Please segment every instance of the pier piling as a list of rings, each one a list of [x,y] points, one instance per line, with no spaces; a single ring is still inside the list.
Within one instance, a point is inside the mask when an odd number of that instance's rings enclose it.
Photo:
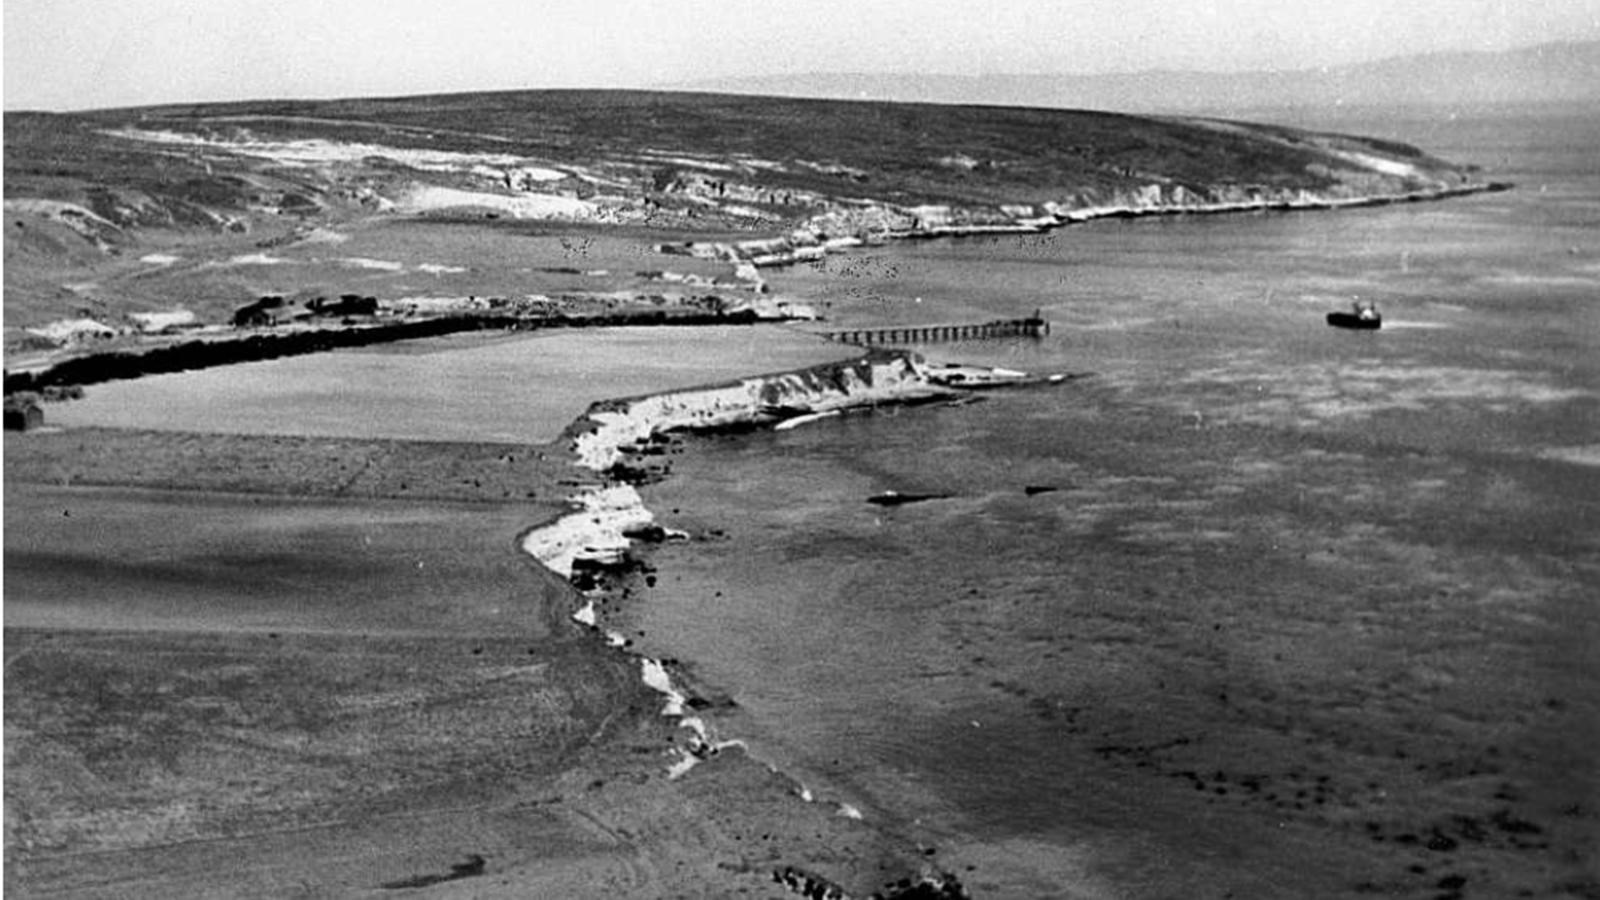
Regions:
[[[837,342],[866,345],[926,343],[1012,337],[1041,337],[1050,333],[1050,326],[1038,311],[1033,317],[1019,319],[999,320],[976,324],[932,325],[927,326],[845,330],[824,333],[824,337]]]

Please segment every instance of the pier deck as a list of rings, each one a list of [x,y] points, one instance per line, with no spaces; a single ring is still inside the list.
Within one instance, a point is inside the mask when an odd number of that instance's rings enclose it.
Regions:
[[[972,324],[901,326],[887,328],[857,329],[825,332],[823,336],[832,341],[864,345],[913,344],[1011,337],[1039,337],[1050,333],[1050,324],[1038,315],[1028,318],[1001,320]]]

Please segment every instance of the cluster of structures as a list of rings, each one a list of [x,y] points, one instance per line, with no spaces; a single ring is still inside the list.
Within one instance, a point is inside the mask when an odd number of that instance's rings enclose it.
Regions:
[[[4,429],[8,431],[27,431],[42,427],[46,423],[42,403],[79,398],[84,394],[80,386],[51,386],[39,391],[19,391],[6,394],[4,398],[3,415]]]
[[[335,299],[317,297],[306,302],[303,306],[295,304],[278,295],[268,295],[237,309],[232,316],[232,325],[237,328],[269,327],[321,318],[338,318],[342,320],[375,316],[379,311],[380,305],[377,297],[354,294],[344,294]]]
[[[212,333],[233,328],[271,327],[320,319],[350,320],[377,315],[380,307],[377,297],[345,294],[335,299],[318,297],[299,304],[277,295],[264,296],[234,311],[230,325],[206,325],[190,310],[179,309],[167,311],[128,313],[123,323],[115,324],[89,317],[65,319],[26,329],[18,349],[47,351],[91,346],[126,336],[152,336]]]

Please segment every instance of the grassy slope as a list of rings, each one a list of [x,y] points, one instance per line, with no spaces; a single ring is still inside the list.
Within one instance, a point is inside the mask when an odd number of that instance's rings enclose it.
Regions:
[[[1219,128],[1216,123],[1078,111],[609,91],[550,91],[306,102],[257,102],[102,111],[82,114],[11,113],[5,116],[5,195],[8,202],[44,199],[77,203],[105,221],[75,231],[59,220],[9,207],[5,223],[6,313],[13,328],[81,314],[112,318],[129,311],[186,305],[215,315],[267,291],[339,294],[349,289],[391,296],[434,286],[323,267],[214,267],[201,262],[292,247],[316,226],[370,234],[370,224],[396,221],[359,197],[393,197],[416,184],[503,191],[492,178],[424,171],[387,159],[295,168],[211,148],[136,142],[103,133],[123,126],[207,135],[220,139],[319,140],[514,156],[603,173],[616,202],[662,210],[640,224],[659,229],[750,229],[775,234],[839,203],[945,204],[990,212],[1001,204],[1090,201],[1155,183],[1197,189],[1249,186],[1313,190],[1372,176],[1326,150],[1330,145],[1405,161],[1444,181],[1460,176],[1452,166],[1400,145],[1259,126]],[[739,200],[755,220],[730,214],[722,197],[687,197],[671,185],[687,168],[673,156],[718,162],[745,156],[779,165],[744,167],[726,180],[757,192],[796,192],[796,199]],[[458,293],[498,294],[506,289],[506,273],[492,273],[482,285],[466,277],[448,286]],[[159,271],[137,260],[150,253],[177,254],[192,264]],[[516,233],[528,223],[486,222],[480,214],[467,224],[478,233]],[[592,194],[595,187],[570,179],[545,189]],[[548,288],[536,277],[512,282],[531,292]],[[439,230],[444,222],[407,220],[407,228]],[[539,227],[570,234],[584,226],[559,222]],[[689,173],[722,178],[715,170],[690,168]],[[422,262],[413,248],[400,261]]]
[[[225,118],[252,130],[299,137],[373,141],[372,122],[385,123],[385,143],[454,150],[526,153],[574,163],[630,155],[649,149],[722,158],[742,154],[768,159],[804,159],[842,163],[872,173],[857,192],[879,199],[985,203],[1022,202],[1085,189],[1126,187],[1149,180],[1125,172],[1154,173],[1190,185],[1238,182],[1319,186],[1305,166],[1329,160],[1314,144],[1331,138],[1269,126],[1230,135],[1183,120],[1087,111],[618,91],[558,91],[450,95],[431,97],[164,107],[141,110],[146,126],[184,127]],[[837,189],[837,178],[764,172],[763,181],[791,188]],[[938,164],[939,159],[959,154],[995,164],[969,172]],[[1356,139],[1355,144],[1416,158],[1414,149]],[[101,122],[126,121],[126,114],[101,113]]]

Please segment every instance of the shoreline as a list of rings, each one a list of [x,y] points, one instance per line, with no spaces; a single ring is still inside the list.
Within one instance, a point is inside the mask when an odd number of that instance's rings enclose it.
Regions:
[[[606,576],[627,577],[634,568],[629,551],[635,541],[689,540],[689,534],[660,526],[626,476],[638,473],[623,462],[631,453],[658,445],[666,435],[768,427],[786,428],[849,411],[889,406],[961,401],[966,388],[1059,383],[1060,379],[1039,379],[1022,373],[966,367],[931,368],[909,351],[869,350],[857,359],[741,379],[730,383],[599,402],[569,427],[562,442],[575,468],[596,478],[568,497],[569,512],[525,530],[517,540],[522,551],[569,583],[585,602],[567,618],[618,652],[638,661],[640,681],[661,696],[660,716],[675,720],[677,729],[689,732],[665,774],[674,782],[725,750],[737,749],[788,785],[787,793],[804,804],[827,803],[801,781],[751,754],[742,738],[720,736],[714,722],[700,710],[714,705],[685,688],[676,662],[632,652],[630,639],[604,627],[599,608],[622,597]],[[849,896],[839,884],[790,865],[774,869],[772,880],[803,896]],[[917,881],[884,896],[970,897],[953,873],[925,870]],[[864,813],[846,801],[831,801],[834,816],[861,821]]]
[[[583,895],[582,884],[608,883],[618,897],[747,891],[778,896],[777,883],[808,896],[900,897],[891,882],[934,884],[927,861],[894,830],[875,827],[825,803],[808,803],[803,785],[717,738],[705,700],[679,679],[676,661],[618,653],[572,622],[575,586],[520,549],[530,521],[558,522],[571,514],[558,499],[580,473],[556,446],[544,443],[522,466],[491,466],[507,484],[537,476],[537,507],[518,498],[488,509],[469,502],[451,508],[474,523],[472,554],[426,558],[428,573],[468,572],[495,593],[442,591],[454,603],[446,636],[424,623],[439,611],[428,594],[412,594],[415,626],[387,615],[371,635],[356,622],[302,630],[268,622],[241,629],[234,618],[200,630],[188,619],[131,631],[119,622],[46,623],[26,633],[56,649],[28,655],[31,660],[94,658],[168,679],[165,661],[144,667],[142,653],[197,647],[223,650],[183,669],[197,677],[226,677],[240,652],[249,666],[272,660],[317,710],[330,701],[394,728],[403,723],[437,726],[408,736],[440,734],[433,756],[418,757],[420,793],[373,792],[379,814],[316,811],[319,831],[311,835],[278,813],[298,814],[300,771],[318,779],[343,759],[331,737],[291,720],[283,740],[307,741],[330,752],[305,761],[287,755],[268,774],[284,773],[258,812],[266,826],[223,838],[146,846],[135,833],[95,818],[81,833],[88,846],[108,851],[81,868],[50,845],[9,845],[19,864],[7,885],[157,884],[219,884],[246,871],[203,864],[236,852],[255,868],[283,864],[313,884],[389,884],[415,872],[443,871],[452,852],[481,854],[494,881],[549,895]],[[257,488],[211,497],[268,458],[304,459],[252,438],[189,439],[150,433],[99,451],[100,441],[48,432],[20,467],[36,490],[31,520],[61,531],[103,519],[89,499],[115,490],[122,470],[179,504],[198,504],[220,524],[280,519],[272,504],[298,510],[303,492],[328,509],[345,509],[349,500],[397,504],[391,535],[435,545],[405,512],[463,492],[498,497],[500,484],[460,484],[471,463],[505,462],[506,446],[419,447],[415,464],[385,480],[417,480],[424,469],[445,491],[398,498],[378,484],[352,493],[300,468]],[[299,840],[358,841],[396,827],[420,827],[415,857],[324,858],[315,847],[276,856]],[[412,676],[351,685],[342,673],[366,672],[356,657],[388,647],[395,666],[432,672],[466,686],[417,704]],[[215,791],[219,781],[182,763],[180,785],[162,785],[149,801],[157,812],[171,807],[186,786]],[[60,834],[87,813],[70,804],[32,806],[43,820],[28,840]],[[53,488],[52,446],[76,452],[90,478]],[[562,738],[559,760],[538,744],[488,741],[515,724]],[[150,473],[129,449],[183,448],[201,459],[174,460],[167,473]],[[304,531],[305,551],[336,555],[344,544],[319,527]],[[492,820],[464,831],[432,825],[483,809]],[[460,778],[474,791],[441,812],[435,804]],[[164,594],[142,605],[107,601],[115,615],[147,615]],[[495,748],[488,763],[450,748],[461,740]],[[367,527],[359,507],[342,515],[358,544]],[[344,669],[295,672],[313,659],[346,660]],[[115,659],[97,651],[104,640],[125,642],[131,652]],[[360,454],[358,446],[321,466],[330,474]],[[219,827],[215,815],[200,815],[193,826],[205,837]],[[145,789],[135,774],[104,786],[105,790]],[[183,529],[209,536],[206,521],[182,515]],[[378,581],[367,596],[376,605],[394,598]],[[395,562],[400,578],[409,575],[417,557],[409,553]],[[146,546],[140,529],[125,529],[127,547]],[[439,716],[473,723],[440,733]],[[530,827],[556,848],[523,840]],[[89,705],[105,696],[87,676]],[[516,626],[535,612],[537,635]],[[235,806],[250,811],[251,796],[234,794]],[[429,781],[437,771],[454,771],[442,786]],[[126,814],[139,822],[150,813],[135,807]],[[308,674],[333,678],[307,688]],[[402,767],[406,754],[396,748],[388,756]],[[520,896],[498,887],[484,896]],[[290,588],[283,609],[298,609]],[[638,496],[624,484],[618,499]],[[352,790],[369,788],[352,774]],[[344,569],[322,566],[336,580]],[[913,896],[966,896],[950,891]]]
[[[857,209],[822,214],[784,235],[731,241],[691,241],[653,244],[656,254],[722,261],[734,267],[733,279],[759,296],[766,288],[758,270],[821,261],[829,254],[899,240],[908,241],[1002,235],[1032,235],[1102,219],[1350,209],[1442,200],[1514,189],[1511,183],[1487,181],[1395,192],[1341,196],[1299,188],[1271,193],[1241,188],[1244,196],[1212,199],[1183,187],[1157,184],[1113,193],[1109,203],[1071,206],[1056,202],[1002,206],[993,211],[975,211],[943,205],[903,206],[866,201]],[[683,309],[644,308],[597,314],[526,315],[489,311],[405,318],[399,321],[354,322],[322,327],[228,333],[28,361],[5,370],[4,393],[9,394],[139,377],[469,331],[600,327],[620,325],[686,326],[794,321],[816,317],[808,308],[752,300],[711,312]]]
[[[846,234],[835,234],[823,215],[783,236],[732,241],[666,243],[654,245],[657,253],[721,260],[740,267],[773,268],[820,261],[830,253],[899,240],[926,240],[992,235],[1032,235],[1102,219],[1126,219],[1169,216],[1338,210],[1435,201],[1514,189],[1511,183],[1486,181],[1383,194],[1327,195],[1301,188],[1279,196],[1258,194],[1241,199],[1194,201],[1199,195],[1179,187],[1163,194],[1161,184],[1130,192],[1119,192],[1118,202],[1101,205],[1066,206],[1055,202],[999,209],[999,215],[961,222],[955,219],[970,212],[946,206],[906,207],[867,203],[854,218],[872,218],[886,227],[846,226]],[[896,221],[904,227],[887,227],[889,221]]]
[[[689,732],[665,773],[674,782],[723,751],[737,749],[789,785],[789,793],[806,804],[832,802],[836,815],[861,821],[863,813],[849,802],[818,797],[802,780],[753,755],[740,737],[719,735],[715,721],[700,711],[715,705],[687,688],[675,660],[656,659],[633,650],[630,638],[605,626],[603,606],[622,601],[626,592],[607,583],[606,574],[630,577],[633,567],[630,550],[635,541],[689,540],[690,535],[662,527],[630,482],[657,474],[630,464],[635,454],[661,452],[655,444],[668,434],[763,428],[784,430],[851,411],[881,405],[950,401],[987,387],[1062,382],[1079,376],[1042,376],[1006,370],[951,366],[941,381],[916,353],[878,348],[852,361],[744,378],[727,383],[596,402],[567,428],[558,444],[572,455],[571,465],[597,479],[568,496],[570,512],[530,528],[517,539],[522,551],[572,584],[584,603],[568,615],[571,622],[638,662],[640,680],[660,697],[659,716],[675,721],[676,730]],[[1066,209],[1052,203],[1006,222],[916,221],[912,227],[836,236],[819,229],[800,229],[785,237],[655,246],[656,252],[722,260],[753,278],[757,269],[820,261],[828,254],[891,240],[926,240],[986,235],[1037,234],[1100,219],[1356,208],[1435,200],[1506,190],[1511,186],[1491,182],[1400,193],[1342,197],[1318,196],[1302,189],[1287,197],[1201,203],[1119,203]],[[812,885],[845,893],[825,880],[818,882],[787,868],[774,871],[774,878],[794,892],[809,896]],[[937,896],[970,897],[953,874],[940,871],[921,880]]]
[[[1101,225],[1058,236],[1052,228],[938,226],[896,237],[913,241],[973,235],[968,243],[861,246],[812,267],[762,272],[778,287],[833,296],[841,316],[932,316],[945,303],[982,299],[1021,309],[1030,280],[954,271],[974,257],[1001,256],[1046,278],[1045,260],[1087,260],[1082,293],[1047,314],[1090,327],[1087,355],[1074,346],[1046,348],[1052,364],[1020,363],[1040,373],[1071,364],[1104,369],[1123,402],[1096,408],[1098,396],[1010,397],[976,417],[936,407],[903,422],[860,419],[854,413],[797,441],[756,433],[654,440],[616,456],[616,463],[671,468],[672,481],[638,489],[655,518],[630,522],[626,497],[616,492],[618,543],[637,554],[636,567],[617,571],[609,601],[583,596],[527,552],[522,541],[531,532],[572,516],[570,556],[601,545],[577,529],[591,510],[563,508],[565,497],[603,484],[598,473],[576,468],[553,434],[595,399],[624,391],[595,391],[548,420],[538,503],[492,538],[492,552],[553,587],[548,599],[528,595],[520,580],[517,607],[533,604],[574,650],[573,660],[610,659],[602,701],[586,711],[603,714],[616,696],[630,700],[581,746],[582,763],[550,787],[519,775],[492,779],[519,807],[548,803],[547,816],[590,838],[584,877],[591,887],[620,897],[732,892],[813,894],[790,883],[789,863],[832,877],[862,898],[878,885],[850,879],[857,861],[928,835],[941,853],[927,863],[958,872],[977,896],[1009,894],[1024,873],[1050,879],[1059,891],[1181,893],[1182,882],[1269,893],[1273,881],[1321,893],[1442,890],[1470,879],[1472,890],[1558,890],[1583,874],[1571,866],[1585,822],[1580,810],[1563,815],[1558,775],[1581,757],[1583,603],[1565,586],[1583,542],[1561,537],[1559,499],[1581,473],[1501,451],[1528,440],[1554,438],[1572,427],[1556,418],[1505,414],[1510,398],[1489,411],[1495,432],[1461,418],[1481,403],[1474,386],[1461,390],[1458,374],[1485,365],[1473,335],[1497,331],[1507,354],[1581,308],[1581,254],[1575,260],[1543,256],[1536,244],[1581,246],[1569,217],[1540,216],[1518,192],[1459,204],[1371,211],[1338,218],[1249,216]],[[968,569],[946,599],[941,569],[910,570],[904,612],[934,620],[931,599],[953,605],[935,641],[904,642],[913,649],[962,652],[945,682],[946,653],[928,652],[937,689],[912,681],[883,696],[907,702],[905,722],[879,713],[844,667],[852,657],[826,658],[835,631],[904,636],[903,620],[888,619],[878,631],[853,623],[866,609],[847,602],[821,603],[816,591],[835,589],[830,571],[862,560],[862,568],[884,561],[848,544],[869,533],[875,500],[901,489],[908,498],[966,477],[958,495],[988,498],[1000,486],[1001,524],[1060,512],[1064,558],[1039,564],[1040,582],[1011,581],[1003,561],[969,579],[984,592],[963,598]],[[1330,406],[1309,407],[1352,354],[1378,345],[1332,349],[1321,367],[1319,332],[1292,331],[1322,295],[1278,290],[1330,274],[1366,291],[1391,289],[1440,331],[1396,335],[1382,355],[1399,367],[1357,366],[1451,418],[1386,417],[1379,447],[1361,426],[1313,428],[1342,414]],[[551,887],[562,866],[577,871],[544,831],[511,843],[486,842],[466,826],[483,811],[462,813],[461,828],[437,828],[430,820],[407,817],[392,843],[417,871],[448,871],[419,841],[468,840],[489,859],[488,877],[438,888],[451,896],[513,890],[489,885],[520,866],[519,893],[562,893]],[[1008,411],[1061,406],[1059,431],[1023,433],[1038,440],[991,468],[985,452],[1014,446],[992,438],[961,445],[970,460],[918,461],[916,435],[1010,437]],[[973,566],[958,539],[966,532],[941,525],[973,521],[957,503],[932,503],[899,513],[909,558]],[[837,295],[858,272],[891,300],[909,300],[909,283],[887,283],[906,251],[948,288],[924,308],[878,302],[868,288]],[[1265,309],[1261,356],[1207,355],[1235,313]],[[1193,242],[1228,259],[1227,279],[1162,293],[1163,281],[1209,272],[1201,252],[1167,257],[1181,237],[1220,229]],[[825,675],[789,685],[767,661],[754,624],[785,643],[786,663],[817,659]],[[703,716],[701,723],[752,745],[700,760],[680,748],[709,735],[680,720]],[[991,797],[958,781],[1035,749],[1042,772],[995,770],[999,791]],[[899,743],[875,754],[873,738],[913,722],[928,759],[905,765]],[[1534,357],[1516,376],[1550,386],[1583,374]],[[759,428],[790,429],[842,411],[773,410]],[[1532,218],[1552,225],[1546,242],[1489,244]],[[847,582],[836,595],[892,597],[889,576]],[[1036,348],[948,350],[986,360],[1034,359]],[[755,233],[659,233],[655,241],[742,241]],[[1040,628],[1026,619],[1041,597],[1066,607],[1059,621]],[[1351,670],[1324,650],[1355,643],[1375,651]],[[788,792],[789,784],[760,760],[809,783],[817,796],[807,805]],[[963,701],[968,690],[984,707],[983,731],[966,731]],[[1267,232],[1309,232],[1303,268],[1300,242],[1249,242]],[[838,817],[828,799],[852,799],[867,813],[865,823]],[[862,529],[816,531],[836,507]],[[1426,273],[1406,265],[1408,248],[1438,251]],[[731,379],[777,365],[747,358],[724,370]],[[1106,213],[1101,218],[1185,215],[1182,207]],[[1105,535],[1101,547],[1074,547],[1084,521]],[[1375,232],[1382,271],[1356,265]],[[660,524],[694,531],[694,543],[645,546],[673,538]],[[888,867],[916,878],[919,860],[895,853]],[[1030,547],[998,528],[992,537],[1024,559]],[[905,811],[931,811],[932,829],[909,828]],[[440,659],[454,670],[473,664],[464,646]],[[809,699],[795,706],[773,703],[779,689]],[[703,271],[727,264],[689,259],[673,265]],[[1130,243],[1140,254],[1126,259],[1100,251]],[[1552,204],[1582,196],[1552,183]],[[768,826],[796,823],[780,840],[767,841]],[[1025,490],[1061,492],[1034,501],[1015,500]],[[748,333],[724,331],[725,355]],[[501,409],[521,419],[532,409],[519,401]],[[1152,378],[1123,380],[1123,361]],[[1060,793],[1056,810],[1025,804]],[[1517,627],[1494,634],[1498,610]],[[317,854],[331,857],[332,841],[317,835]],[[592,873],[618,871],[604,891]],[[1298,811],[1293,790],[1315,792]],[[1253,206],[1195,213],[1266,212]],[[1249,417],[1249,427],[1227,430],[1228,420]],[[527,758],[530,747],[515,741],[509,752]],[[579,665],[562,679],[594,677]],[[1524,167],[1506,174],[1532,185]],[[1432,223],[1440,234],[1406,233]],[[825,681],[839,681],[838,693],[822,693]]]

